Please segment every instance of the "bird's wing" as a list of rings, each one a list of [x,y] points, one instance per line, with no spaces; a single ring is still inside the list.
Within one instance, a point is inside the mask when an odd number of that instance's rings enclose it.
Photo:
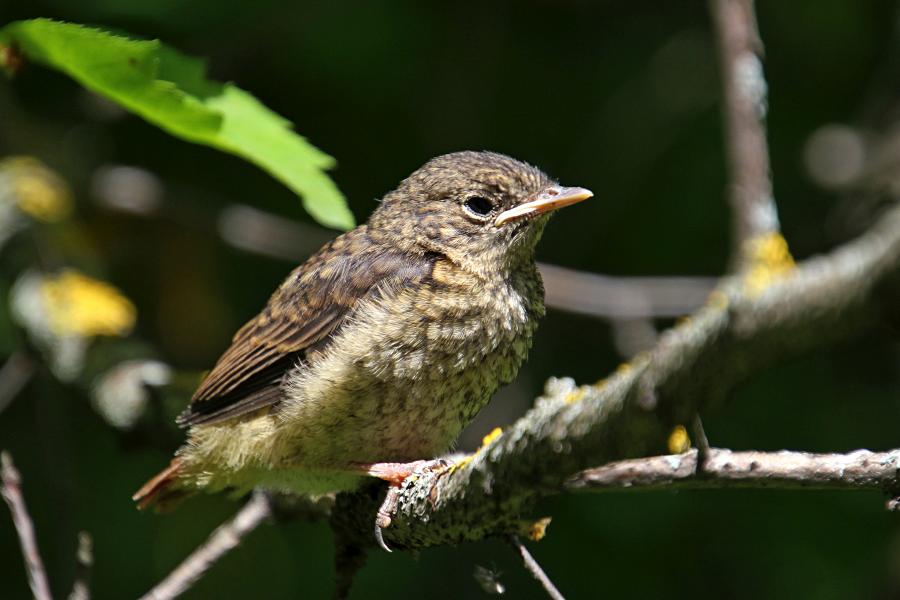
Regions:
[[[358,229],[333,241],[303,265],[297,268],[273,295],[261,313],[242,327],[234,336],[232,345],[220,358],[195,393],[189,406],[177,419],[181,426],[207,424],[239,416],[276,403],[281,399],[280,384],[283,375],[301,361],[308,352],[324,348],[360,299],[380,293],[384,283],[410,285],[430,276],[434,261],[433,256],[419,256],[387,250],[358,238],[366,233]]]

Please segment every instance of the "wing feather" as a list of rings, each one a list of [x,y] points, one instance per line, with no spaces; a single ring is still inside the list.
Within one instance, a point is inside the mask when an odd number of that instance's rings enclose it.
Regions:
[[[181,426],[206,424],[236,417],[276,404],[281,398],[280,386],[282,377],[287,371],[303,361],[309,351],[324,349],[360,299],[379,293],[383,283],[411,285],[431,276],[435,255],[413,255],[390,250],[376,244],[368,237],[364,226],[335,239],[293,272],[271,298],[261,313],[238,330],[231,345],[220,358],[196,391],[189,406],[177,419]]]

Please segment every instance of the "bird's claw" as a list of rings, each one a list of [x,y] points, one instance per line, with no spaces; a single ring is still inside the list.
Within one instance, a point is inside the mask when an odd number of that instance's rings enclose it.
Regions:
[[[391,516],[396,508],[399,500],[401,486],[404,480],[418,471],[429,472],[437,472],[446,470],[452,463],[445,459],[437,459],[433,460],[420,460],[407,463],[376,463],[365,466],[368,474],[388,482],[389,486],[383,502],[377,512],[375,522],[375,539],[378,546],[388,552],[393,552],[384,540],[383,530],[390,526],[392,520]]]
[[[388,487],[384,500],[376,513],[375,526],[375,535],[376,543],[384,550],[388,552],[393,552],[383,539],[383,530],[391,525],[392,520],[391,515],[396,508],[399,500],[400,490],[398,486],[392,485]]]

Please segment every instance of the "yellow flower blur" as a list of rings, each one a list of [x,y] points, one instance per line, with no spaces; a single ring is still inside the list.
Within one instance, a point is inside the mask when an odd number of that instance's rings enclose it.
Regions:
[[[9,178],[14,198],[19,209],[37,220],[45,222],[57,222],[67,217],[71,212],[73,203],[71,193],[64,181],[52,171],[36,159],[28,157],[13,157],[0,162],[0,174]]]
[[[59,335],[75,334],[86,337],[102,335],[106,336],[125,335],[133,328],[136,317],[136,310],[133,304],[114,287],[73,270],[67,270],[56,276],[47,276],[41,287],[41,293],[52,330]]]

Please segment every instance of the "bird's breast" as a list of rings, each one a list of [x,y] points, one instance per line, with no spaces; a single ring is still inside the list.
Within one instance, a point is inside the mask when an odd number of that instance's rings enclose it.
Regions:
[[[525,276],[491,283],[436,270],[433,280],[420,286],[383,290],[377,298],[361,302],[327,350],[289,375],[286,386],[288,400],[281,414],[304,439],[316,438],[324,456],[345,456],[352,461],[412,460],[445,451],[460,431],[484,405],[499,386],[512,380],[527,354],[538,319],[543,313],[541,282]]]

